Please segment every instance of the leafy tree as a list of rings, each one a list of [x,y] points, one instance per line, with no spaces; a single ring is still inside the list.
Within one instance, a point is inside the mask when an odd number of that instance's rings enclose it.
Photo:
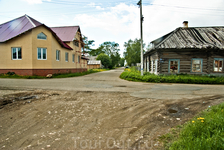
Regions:
[[[103,49],[104,49],[104,45],[103,47],[102,45],[96,49],[93,49],[88,53],[92,56],[96,56],[102,53],[105,53]]]
[[[120,65],[123,66],[124,66],[125,58],[121,58],[119,62]]]
[[[93,43],[96,41],[92,40],[88,40],[88,37],[87,37],[83,35],[82,38],[85,45],[85,47],[84,45],[85,51],[86,53],[90,53],[93,49],[90,47],[95,45]]]
[[[112,53],[110,57],[111,57],[112,65],[112,67],[115,67],[119,65],[119,62],[121,58],[120,59],[120,55],[117,51],[116,53]]]
[[[108,55],[107,55],[103,53],[102,53],[98,55],[97,60],[101,60],[101,62],[105,69],[106,68],[112,68],[112,65],[111,60]]]
[[[141,41],[140,39],[136,39],[133,41],[130,39],[129,41],[124,43],[124,47],[126,48],[124,54],[124,58],[126,59],[127,63],[127,64],[131,66],[131,64],[133,64],[140,63],[141,59],[140,57],[141,53]],[[143,44],[143,49],[145,45],[146,44]]]
[[[119,44],[114,42],[106,41],[108,42],[105,42],[99,46],[102,46],[103,47],[102,51],[110,57],[112,54],[115,55],[117,54],[115,53],[118,53],[120,51],[119,46]]]

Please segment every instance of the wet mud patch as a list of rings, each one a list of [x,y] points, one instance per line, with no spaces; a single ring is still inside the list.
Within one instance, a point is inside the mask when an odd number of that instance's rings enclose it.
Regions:
[[[40,91],[42,92],[36,91],[37,92],[33,92],[27,91],[29,92],[21,92],[13,94],[9,94],[1,96],[0,99],[0,109],[5,108],[3,107],[10,106],[8,107],[16,105],[17,107],[22,104],[30,103],[37,100],[41,98],[43,99],[45,96],[45,98],[51,96],[60,95],[57,93],[52,93],[50,94],[46,92]]]

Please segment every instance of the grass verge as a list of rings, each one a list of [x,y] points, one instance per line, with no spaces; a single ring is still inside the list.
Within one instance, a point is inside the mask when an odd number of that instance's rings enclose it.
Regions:
[[[196,75],[179,74],[173,75],[156,75],[148,73],[144,73],[144,74],[145,75],[141,76],[140,72],[135,70],[135,68],[131,68],[129,69],[125,69],[125,70],[120,76],[121,79],[123,79],[131,81],[150,82],[157,83],[176,83],[195,84],[224,84],[224,77],[222,76],[212,76],[206,75],[208,76]]]
[[[109,69],[89,69],[88,71],[82,72],[73,73],[63,74],[52,74],[54,75],[50,78],[65,78],[72,77],[81,76],[89,74],[99,72],[106,71]],[[24,79],[47,79],[47,77],[39,76],[25,76],[17,75],[11,72],[10,73],[4,74],[0,74],[0,78],[9,78]]]
[[[171,132],[160,137],[160,142],[162,142],[164,147],[164,149],[175,150],[181,150],[179,149],[188,150],[212,150],[210,149],[219,150],[223,150],[224,148],[224,103],[222,103],[222,104],[214,106],[204,111],[197,116],[193,118],[193,119],[181,126],[171,129]]]

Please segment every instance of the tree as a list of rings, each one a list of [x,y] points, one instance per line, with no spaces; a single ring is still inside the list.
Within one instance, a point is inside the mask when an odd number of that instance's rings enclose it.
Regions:
[[[96,56],[102,53],[105,53],[103,49],[104,49],[104,45],[103,47],[102,45],[96,49],[91,49],[91,51],[89,51],[89,54],[92,56]]]
[[[141,59],[140,57],[141,53],[141,40],[139,39],[135,39],[133,42],[131,39],[126,43],[125,41],[124,46],[126,48],[124,53],[124,57],[126,60],[128,65],[135,64],[136,66],[136,63],[140,63]],[[146,44],[143,44],[143,49],[145,45]]]
[[[98,55],[97,60],[101,60],[102,66],[103,64],[104,68],[112,68],[111,60],[108,55],[107,55],[103,53],[102,53]]]
[[[121,58],[119,62],[120,65],[123,66],[124,66],[125,58]]]
[[[119,50],[120,52],[119,45],[120,44],[113,42],[108,41],[103,43],[99,46],[102,46],[103,47],[102,51],[110,57],[112,54],[115,55],[116,55],[117,52],[118,54]]]
[[[120,54],[117,52],[113,54],[113,52],[110,57],[112,62],[112,67],[115,67],[119,65],[120,58]]]
[[[83,35],[82,38],[85,45],[85,47],[84,45],[85,51],[86,53],[90,53],[93,49],[90,47],[95,45],[93,43],[96,41],[92,40],[88,40],[88,37],[87,37]]]

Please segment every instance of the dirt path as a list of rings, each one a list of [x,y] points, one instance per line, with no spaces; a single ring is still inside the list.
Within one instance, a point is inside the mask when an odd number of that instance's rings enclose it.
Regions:
[[[159,144],[156,139],[161,135],[169,131],[170,128],[182,123],[191,118],[198,112],[207,108],[212,105],[218,104],[224,101],[224,97],[220,95],[191,99],[170,100],[166,99],[160,100],[145,98],[139,98],[131,96],[127,93],[121,92],[91,92],[59,91],[33,90],[27,91],[9,90],[5,89],[1,89],[0,96],[1,107],[0,112],[0,149],[86,149],[156,149]]]
[[[85,149],[93,149],[97,150],[104,149],[157,149],[160,144],[157,139],[161,135],[165,134],[173,127],[183,123],[191,118],[199,111],[206,109],[210,106],[218,104],[224,101],[224,85],[197,85],[175,84],[162,84],[129,82],[118,78],[123,69],[121,68],[114,70],[92,74],[86,76],[73,78],[60,79],[38,80],[0,79],[0,149],[53,149],[57,150],[66,149],[74,150]]]

